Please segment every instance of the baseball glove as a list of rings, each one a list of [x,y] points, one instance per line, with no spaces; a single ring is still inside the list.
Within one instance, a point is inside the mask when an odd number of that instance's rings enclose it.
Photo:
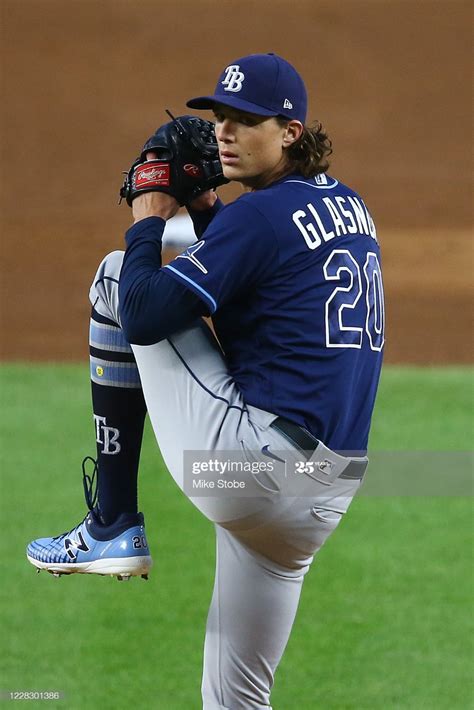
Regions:
[[[125,175],[124,183],[120,191],[120,203],[124,198],[131,207],[134,197],[147,192],[158,191],[170,194],[183,206],[204,192],[229,182],[224,176],[219,158],[213,123],[194,116],[185,115],[175,118],[167,111],[173,120],[160,127],[145,143],[140,155]],[[156,153],[157,158],[147,161],[146,156],[149,151]]]

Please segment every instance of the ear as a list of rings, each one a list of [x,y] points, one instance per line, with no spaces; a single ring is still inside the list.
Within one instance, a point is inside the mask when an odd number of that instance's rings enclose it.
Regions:
[[[283,147],[287,148],[301,137],[304,128],[302,122],[295,120],[290,120],[287,125],[282,139]]]

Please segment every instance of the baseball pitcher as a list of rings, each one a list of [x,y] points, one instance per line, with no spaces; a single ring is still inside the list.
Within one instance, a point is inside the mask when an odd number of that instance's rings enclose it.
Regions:
[[[292,629],[305,576],[315,555],[344,516],[366,473],[368,437],[384,348],[384,303],[380,253],[374,222],[362,197],[327,172],[331,143],[321,124],[306,125],[307,95],[303,80],[291,64],[275,54],[256,54],[237,59],[222,69],[214,93],[188,100],[188,108],[212,111],[214,123],[191,115],[173,117],[147,141],[126,176],[121,196],[132,209],[134,223],[125,234],[126,249],[105,256],[91,285],[90,361],[97,458],[82,463],[88,513],[84,520],[66,534],[34,540],[27,548],[29,562],[54,574],[88,573],[116,575],[120,579],[148,575],[152,562],[143,519],[137,505],[137,475],[144,420],[147,411],[166,466],[180,488],[215,526],[217,549],[215,581],[206,628],[202,690],[203,710],[254,710],[271,707],[270,695],[275,673]],[[161,262],[161,245],[166,223],[185,204],[194,224],[197,241],[165,267]],[[224,206],[214,190],[226,181],[238,181],[246,190],[236,201]],[[202,317],[212,318],[212,332]]]

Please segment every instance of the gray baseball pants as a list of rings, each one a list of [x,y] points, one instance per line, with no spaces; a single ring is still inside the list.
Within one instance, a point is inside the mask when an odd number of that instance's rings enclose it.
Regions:
[[[302,459],[302,453],[278,431],[270,426],[276,418],[274,414],[246,405],[238,388],[227,372],[225,360],[209,328],[200,320],[191,328],[151,346],[132,345],[150,418],[161,453],[171,475],[182,490],[187,486],[183,462],[184,452],[234,452],[247,461],[268,461],[268,451],[286,461],[274,474],[252,477],[253,495],[226,494],[187,495],[206,517],[215,524],[217,543],[215,583],[206,626],[202,694],[203,710],[255,710],[270,707],[270,694],[275,672],[288,640],[296,614],[303,582],[315,554],[338,525],[360,485],[360,481],[339,478],[349,461],[320,445],[309,460],[317,465],[321,458],[330,463],[331,476],[294,475],[294,464]],[[99,313],[119,324],[118,281],[124,252],[112,252],[101,263],[90,291],[91,302]]]

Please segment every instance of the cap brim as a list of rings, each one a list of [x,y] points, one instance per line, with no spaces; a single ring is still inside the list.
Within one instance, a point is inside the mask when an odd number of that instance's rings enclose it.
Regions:
[[[270,110],[247,101],[241,99],[236,96],[230,96],[215,95],[211,96],[205,96],[193,98],[186,102],[187,106],[194,109],[213,109],[216,103],[217,103],[261,116],[275,116],[277,115],[274,110]]]

